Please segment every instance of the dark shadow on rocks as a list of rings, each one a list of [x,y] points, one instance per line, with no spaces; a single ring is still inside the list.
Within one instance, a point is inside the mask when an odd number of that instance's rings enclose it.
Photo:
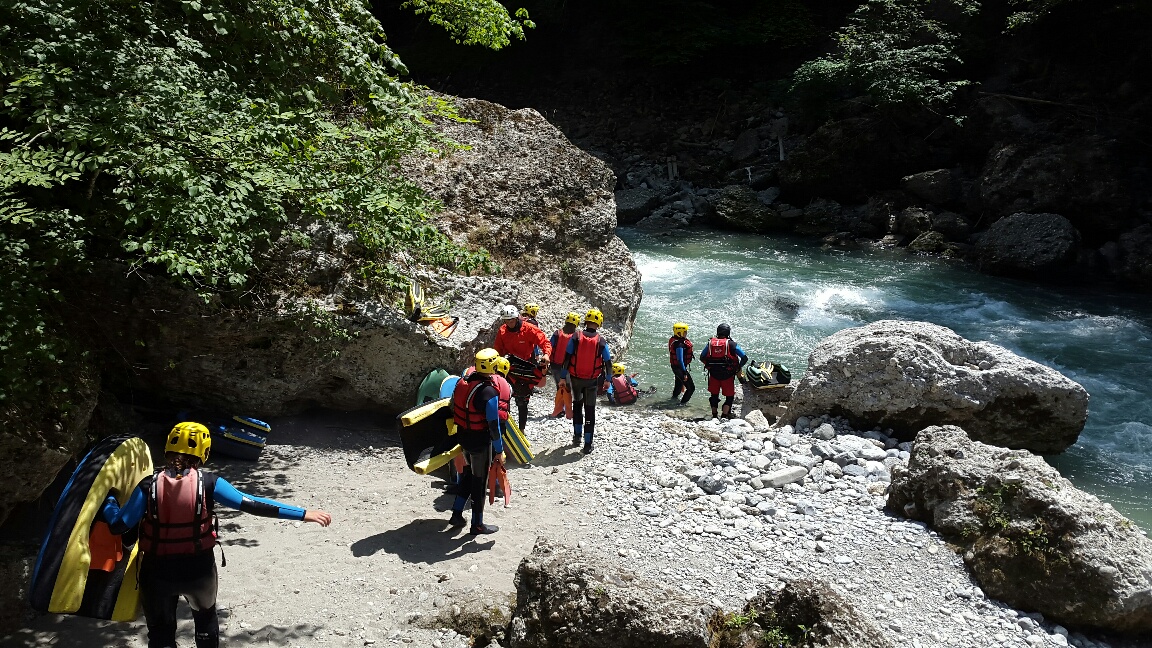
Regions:
[[[435,564],[466,554],[485,551],[495,542],[490,536],[480,541],[467,534],[467,527],[449,527],[447,520],[442,518],[434,519],[415,519],[402,527],[364,538],[351,544],[352,555],[357,558],[370,556],[380,552],[390,553],[409,563]]]
[[[567,446],[561,446],[542,453],[536,454],[532,464],[538,467],[550,467],[559,466],[576,462],[583,456],[578,449]],[[514,482],[512,487],[515,488]]]

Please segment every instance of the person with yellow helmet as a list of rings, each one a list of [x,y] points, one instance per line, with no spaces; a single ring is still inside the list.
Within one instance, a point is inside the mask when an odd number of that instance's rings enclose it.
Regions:
[[[581,317],[575,312],[569,312],[566,317],[564,325],[553,333],[550,339],[552,350],[550,358],[551,370],[556,386],[556,392],[552,417],[558,417],[565,414],[570,420],[572,417],[572,397],[570,387],[568,383],[568,372],[564,360],[568,342],[575,333]]]
[[[582,452],[588,454],[592,453],[595,422],[595,411],[597,396],[601,383],[607,380],[605,368],[611,366],[611,353],[603,336],[598,331],[604,320],[603,312],[596,308],[590,308],[585,315],[585,329],[574,333],[567,343],[564,363],[568,370],[573,402],[573,446],[578,446],[583,438],[584,446]]]
[[[455,498],[449,525],[462,527],[468,524],[462,514],[470,498],[472,500],[470,535],[497,533],[498,527],[482,522],[489,471],[493,461],[503,461],[503,443],[501,428],[499,387],[494,379],[503,360],[495,349],[485,348],[475,354],[475,370],[458,380],[451,396],[451,404],[457,431],[456,436],[464,452],[468,467],[468,472],[462,475],[462,488]]]
[[[672,394],[673,399],[678,398],[683,389],[683,396],[680,402],[682,405],[687,404],[694,392],[695,386],[690,370],[690,366],[694,356],[692,341],[687,337],[689,326],[685,322],[675,322],[672,328],[673,334],[668,341],[668,347],[671,367],[675,378],[674,388]]]
[[[613,405],[628,405],[637,401],[639,397],[638,382],[631,376],[627,375],[627,368],[623,363],[612,363],[612,372],[613,376],[608,386],[607,393],[609,403]]]
[[[528,322],[539,328],[540,325],[537,319],[540,307],[537,303],[530,302],[525,304],[522,315],[524,321]]]
[[[219,644],[219,623],[216,611],[217,573],[214,551],[217,541],[214,506],[219,504],[258,516],[312,522],[326,528],[332,521],[331,514],[321,510],[308,510],[240,492],[225,479],[202,470],[211,449],[211,435],[203,424],[183,421],[168,433],[165,448],[166,465],[139,484],[122,507],[114,496],[108,496],[100,513],[114,535],[122,535],[138,525],[142,560],[139,576],[142,606],[146,620],[149,646],[175,646],[177,602],[183,596],[192,610],[197,648],[216,648]]]

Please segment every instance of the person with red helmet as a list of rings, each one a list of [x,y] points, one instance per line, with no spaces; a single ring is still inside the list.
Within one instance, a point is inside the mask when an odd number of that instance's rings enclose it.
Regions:
[[[735,378],[741,369],[748,361],[748,357],[735,341],[730,338],[730,326],[726,323],[720,323],[717,328],[716,337],[711,338],[708,345],[700,354],[700,359],[709,375],[708,383],[709,399],[713,418],[731,418],[731,409],[734,398]],[[721,412],[718,416],[717,409],[721,392],[726,398]]]
[[[108,496],[99,514],[114,535],[121,535],[139,525],[139,543],[143,557],[139,574],[141,601],[146,620],[149,648],[176,646],[177,606],[180,597],[184,597],[192,610],[197,648],[217,648],[219,644],[219,622],[216,611],[218,580],[214,551],[217,541],[214,506],[219,504],[258,516],[312,522],[326,528],[332,521],[331,514],[321,510],[308,510],[240,492],[224,478],[201,470],[209,455],[212,436],[203,424],[183,421],[169,433],[165,449],[166,465],[138,485],[122,508],[115,496]]]
[[[522,318],[514,305],[507,305],[502,308],[500,315],[503,323],[498,330],[493,345],[498,354],[509,358],[512,366],[508,379],[513,388],[513,394],[518,410],[517,422],[520,430],[524,433],[528,412],[528,404],[533,388],[544,374],[553,347],[540,329]]]

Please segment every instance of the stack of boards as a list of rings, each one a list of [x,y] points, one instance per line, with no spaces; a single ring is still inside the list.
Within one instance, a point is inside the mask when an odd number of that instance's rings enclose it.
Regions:
[[[267,443],[267,435],[271,430],[270,426],[266,423],[257,419],[247,417],[233,416],[231,425],[218,425],[212,433],[212,442],[211,451],[236,458],[254,461],[258,459]]]
[[[437,369],[429,374],[421,386],[416,406],[398,415],[399,431],[407,465],[417,474],[429,474],[451,461],[463,451],[454,438],[454,423],[450,398],[460,377],[448,375],[443,369]],[[506,452],[520,464],[529,464],[534,457],[530,444],[513,420],[509,419],[503,435]],[[425,401],[432,393],[430,383],[439,380],[438,399]]]
[[[65,487],[55,508],[34,567],[29,589],[30,604],[37,612],[71,614],[117,621],[133,621],[137,616],[139,600],[138,573],[140,558],[135,530],[120,536],[111,535],[106,523],[95,520],[106,498],[111,495],[124,505],[140,481],[154,472],[150,452],[145,442],[137,437],[116,436],[103,439],[81,460]]]

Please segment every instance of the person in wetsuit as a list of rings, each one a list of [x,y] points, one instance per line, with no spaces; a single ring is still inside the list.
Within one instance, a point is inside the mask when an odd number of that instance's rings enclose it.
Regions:
[[[550,359],[550,366],[556,388],[552,417],[565,416],[572,419],[572,397],[570,387],[568,383],[568,371],[564,361],[568,343],[580,322],[580,315],[575,312],[569,312],[566,317],[564,325],[553,333],[549,341],[552,347]]]
[[[593,449],[596,401],[600,385],[608,379],[605,369],[611,365],[611,354],[606,342],[597,330],[603,325],[604,317],[600,309],[592,308],[585,314],[585,329],[575,332],[567,343],[564,365],[568,368],[572,394],[573,420],[573,446],[579,446],[582,437],[584,442],[583,454],[590,454]]]
[[[183,595],[192,610],[197,648],[215,648],[219,646],[219,623],[216,611],[218,579],[213,547],[217,544],[214,507],[218,504],[259,516],[316,523],[326,528],[331,522],[331,514],[320,510],[309,510],[242,493],[222,477],[200,470],[209,455],[212,436],[203,424],[183,421],[168,434],[165,449],[166,465],[138,485],[122,508],[115,497],[108,496],[100,513],[113,534],[120,535],[140,524],[139,540],[142,557],[140,575],[141,601],[146,620],[149,648],[175,648],[177,600]]]
[[[690,365],[694,356],[692,343],[687,336],[689,327],[686,323],[678,322],[673,324],[673,335],[669,338],[668,346],[671,368],[674,374],[675,380],[672,398],[677,399],[683,390],[683,396],[680,402],[681,406],[687,404],[695,389],[694,381],[690,372]]]
[[[500,364],[500,356],[494,348],[480,349],[475,356],[475,370],[459,379],[451,397],[454,421],[457,429],[456,436],[466,456],[468,471],[462,475],[468,488],[456,495],[449,524],[453,526],[465,526],[469,522],[462,516],[468,500],[472,500],[472,519],[469,533],[473,535],[490,534],[499,531],[497,526],[484,524],[483,517],[489,469],[493,460],[503,462],[503,440],[501,434],[500,393],[492,378]]]
[[[520,316],[515,306],[507,305],[502,308],[500,316],[504,323],[499,327],[493,345],[498,355],[507,356],[516,365],[509,377],[517,407],[517,424],[522,433],[526,433],[529,400],[537,380],[535,376],[529,376],[522,373],[525,368],[535,369],[542,373],[547,367],[552,348],[548,340],[540,329]]]
[[[717,328],[716,336],[710,340],[708,346],[700,353],[700,359],[709,375],[708,382],[709,400],[713,418],[731,418],[731,409],[734,398],[735,378],[741,369],[748,361],[748,357],[735,341],[730,338],[730,326],[726,323],[720,323]],[[726,398],[721,412],[718,416],[717,408],[721,392]]]

